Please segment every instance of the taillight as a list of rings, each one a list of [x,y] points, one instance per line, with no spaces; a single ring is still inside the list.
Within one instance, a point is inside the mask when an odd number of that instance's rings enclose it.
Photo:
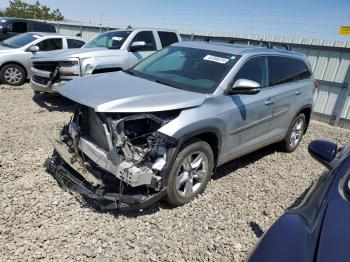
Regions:
[[[315,80],[313,82],[314,88],[319,88],[320,86],[319,82]]]

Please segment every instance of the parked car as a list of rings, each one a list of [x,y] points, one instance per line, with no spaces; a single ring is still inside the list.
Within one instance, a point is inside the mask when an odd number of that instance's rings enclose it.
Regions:
[[[350,216],[350,143],[339,149],[336,144],[328,141],[317,140],[310,143],[309,147],[309,151],[312,157],[325,166],[327,169],[309,191],[300,205],[287,211],[283,216],[279,218],[265,234],[251,255],[249,261],[269,262],[278,261],[292,262],[297,261],[349,261],[350,225],[349,227]]]
[[[95,75],[72,81],[59,89],[60,94],[76,102],[77,108],[71,123],[62,131],[61,138],[54,141],[55,155],[48,164],[51,172],[67,185],[75,185],[69,188],[98,201],[103,208],[124,208],[145,206],[165,196],[170,204],[177,206],[187,203],[204,191],[215,168],[227,162],[272,143],[279,142],[288,153],[294,151],[300,142],[308,126],[313,105],[314,82],[308,61],[303,54],[290,51],[247,46],[204,43],[188,41],[174,44],[145,59],[130,69],[123,72]],[[110,204],[104,205],[105,200]]]
[[[34,55],[39,55],[49,51],[67,49],[78,48],[85,44],[85,41],[81,38],[48,33],[38,33],[34,32],[32,33],[27,33],[12,37],[4,41],[0,42],[0,79],[2,83],[15,86],[21,85],[25,80],[31,76],[30,65],[30,58]]]
[[[41,32],[56,33],[56,31],[55,26],[49,23],[32,20],[23,19],[17,18],[0,18],[0,40],[4,40],[23,33],[30,32]]]
[[[124,70],[134,65],[142,59],[150,55],[156,51],[173,43],[181,41],[181,37],[176,31],[145,28],[137,28],[133,29],[108,31],[97,36],[87,43],[82,49],[74,51],[62,52],[59,56],[57,53],[33,58],[33,76],[31,80],[31,85],[34,92],[44,92],[55,93],[60,86],[64,85],[67,81],[87,75]]]

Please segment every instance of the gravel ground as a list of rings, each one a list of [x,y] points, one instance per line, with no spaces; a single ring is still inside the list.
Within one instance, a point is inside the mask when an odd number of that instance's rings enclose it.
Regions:
[[[56,182],[45,170],[42,163],[52,154],[52,147],[47,138],[55,133],[58,128],[68,121],[71,114],[72,103],[59,97],[34,97],[27,83],[24,87],[12,88],[0,86],[0,261],[47,260],[57,260],[170,261],[240,261],[244,260],[263,232],[268,229],[276,218],[295,202],[320,174],[323,168],[307,154],[307,144],[313,139],[324,138],[343,144],[350,139],[350,130],[335,128],[325,124],[312,121],[309,130],[297,150],[291,154],[279,152],[274,145],[220,167],[208,186],[206,192],[190,203],[182,207],[172,209],[163,202],[142,211],[132,212],[97,212],[78,201],[75,197],[61,189]]]

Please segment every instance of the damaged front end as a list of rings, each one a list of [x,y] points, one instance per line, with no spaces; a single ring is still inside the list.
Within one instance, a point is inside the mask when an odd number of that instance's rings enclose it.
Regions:
[[[40,59],[36,59],[32,61],[32,65],[31,69],[32,73],[30,84],[33,90],[39,92],[57,93],[59,88],[63,86],[66,83],[81,76],[80,61],[78,58],[71,58],[63,61],[43,61]]]
[[[65,188],[78,193],[96,202],[101,209],[139,209],[152,204],[164,196],[166,187],[166,166],[168,159],[168,152],[177,146],[177,140],[157,131],[164,125],[178,116],[180,112],[176,110],[150,114],[104,113],[97,113],[91,108],[84,106],[78,106],[70,123],[63,130],[59,139],[53,141],[55,153],[48,163],[48,170]]]

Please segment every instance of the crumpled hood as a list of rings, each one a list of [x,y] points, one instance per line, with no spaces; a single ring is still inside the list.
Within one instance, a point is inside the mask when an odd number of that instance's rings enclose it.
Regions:
[[[118,56],[122,55],[121,53],[126,51],[119,50],[117,49],[97,48],[81,48],[77,49],[59,50],[54,51],[38,53],[31,59],[37,61],[43,60],[48,61],[62,61],[66,60],[70,58],[81,58],[81,59],[93,57],[95,58],[98,57],[105,57]]]
[[[208,95],[181,90],[141,78],[129,75],[123,72],[114,73],[99,74],[81,78],[68,82],[58,90],[60,94],[70,99],[79,103],[93,108],[97,112],[120,112],[129,113],[152,112],[172,110],[198,106],[203,103]]]

